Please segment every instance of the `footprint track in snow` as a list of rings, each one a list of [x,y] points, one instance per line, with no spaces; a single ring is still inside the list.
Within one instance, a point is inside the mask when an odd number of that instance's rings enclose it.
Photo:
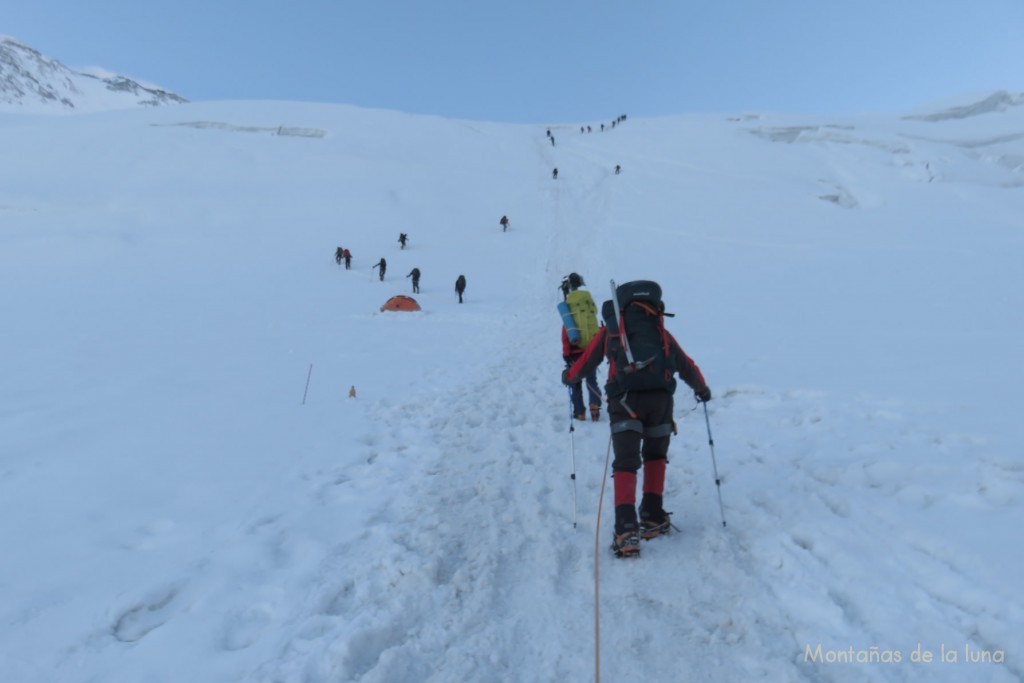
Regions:
[[[111,627],[111,633],[116,640],[125,643],[134,643],[139,641],[151,632],[163,625],[172,618],[176,607],[175,602],[183,587],[183,583],[164,586],[154,590],[148,596],[121,613],[116,619]]]

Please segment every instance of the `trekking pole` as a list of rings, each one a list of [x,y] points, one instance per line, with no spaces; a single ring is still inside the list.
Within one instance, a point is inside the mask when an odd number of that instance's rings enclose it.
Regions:
[[[714,478],[718,495],[718,499],[723,527],[726,527],[726,521],[724,515],[724,507],[722,501],[721,488],[721,484],[717,469],[717,465],[715,456],[713,439],[710,426],[707,407],[707,403],[703,402],[705,417],[709,440],[709,443],[713,467]]]
[[[572,400],[572,387],[567,387],[569,402],[569,431],[570,437],[571,469],[570,479],[572,480],[573,500],[573,524],[574,530],[577,526],[576,509],[577,509],[576,490],[576,484],[574,434],[575,429]]]

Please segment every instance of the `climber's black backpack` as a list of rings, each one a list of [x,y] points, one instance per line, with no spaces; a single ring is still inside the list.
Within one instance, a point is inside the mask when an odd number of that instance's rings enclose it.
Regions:
[[[602,313],[607,329],[605,356],[609,359],[610,373],[607,388],[610,397],[627,392],[660,389],[673,393],[676,386],[675,374],[678,370],[670,350],[670,342],[664,327],[664,307],[661,297],[661,287],[653,281],[634,281],[618,286],[616,292],[622,318],[616,318],[614,303],[610,300],[603,303]],[[632,364],[627,357],[620,330],[624,331],[633,360]]]

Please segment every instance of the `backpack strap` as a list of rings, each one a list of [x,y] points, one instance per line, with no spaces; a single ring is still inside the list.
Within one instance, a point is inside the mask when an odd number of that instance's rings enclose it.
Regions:
[[[637,419],[628,419],[612,423],[610,426],[611,434],[615,434],[627,431],[632,431],[641,433],[644,433],[644,428],[642,422]]]
[[[674,433],[674,424],[668,423],[645,428],[642,422],[638,419],[628,419],[612,423],[610,427],[612,435],[628,431],[634,431],[642,434],[644,438],[656,438],[667,437]]]
[[[646,438],[652,438],[667,437],[674,433],[674,425],[671,423],[667,423],[647,428],[643,431]]]

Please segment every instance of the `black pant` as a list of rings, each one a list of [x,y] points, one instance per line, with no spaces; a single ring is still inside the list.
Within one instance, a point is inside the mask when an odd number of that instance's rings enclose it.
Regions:
[[[609,419],[612,431],[612,443],[614,454],[613,471],[638,471],[644,461],[666,459],[671,436],[673,407],[674,403],[672,394],[663,390],[634,391],[607,399]],[[636,417],[622,404],[623,398]]]

